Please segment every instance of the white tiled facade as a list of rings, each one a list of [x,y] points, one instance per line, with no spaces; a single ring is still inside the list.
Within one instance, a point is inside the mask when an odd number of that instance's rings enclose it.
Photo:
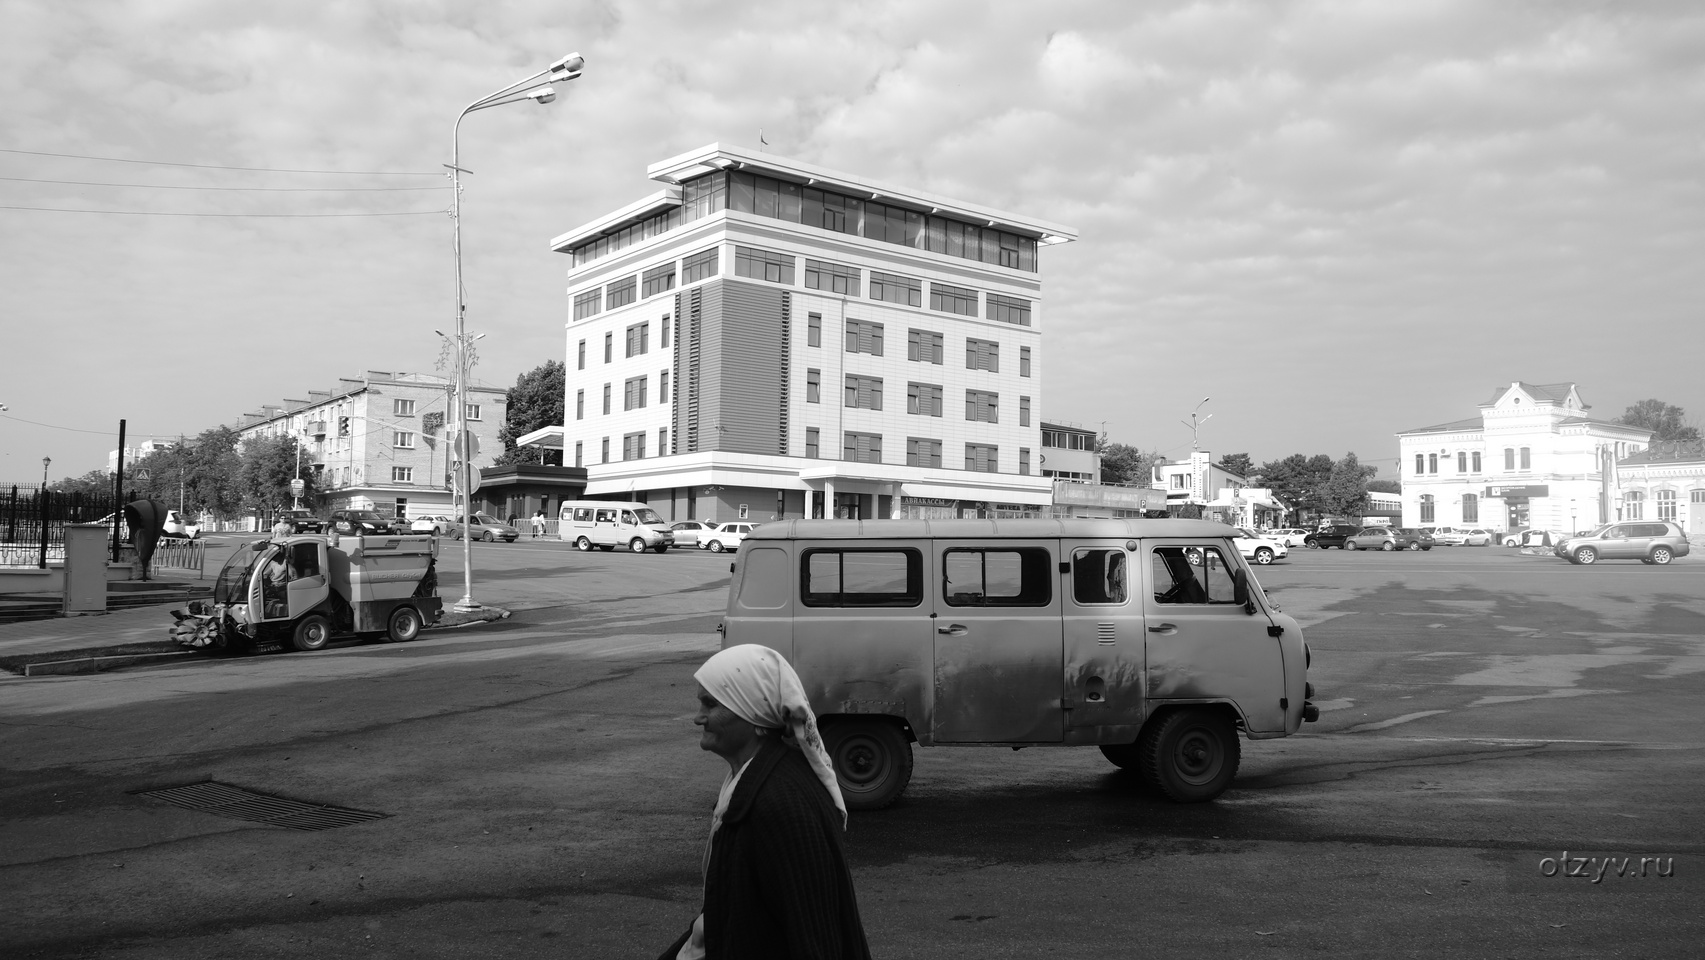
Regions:
[[[1536,385],[1518,381],[1499,389],[1480,406],[1480,417],[1401,432],[1399,437],[1404,526],[1436,525],[1477,526],[1496,531],[1532,528],[1571,532],[1621,518],[1622,496],[1615,463],[1644,448],[1652,434],[1648,430],[1590,417],[1574,383]]]
[[[574,257],[567,292],[565,425],[524,437],[523,442],[563,448],[563,464],[588,469],[587,495],[644,498],[670,519],[771,519],[793,516],[951,516],[1024,511],[1051,503],[1051,485],[1042,475],[1042,331],[1045,321],[1035,244],[1073,239],[1066,228],[883,186],[767,154],[714,145],[652,166],[651,176],[673,188],[554,240],[553,247]],[[862,200],[858,232],[842,232],[731,207],[761,201],[765,181],[796,204],[819,188]],[[984,234],[1027,243],[1028,269],[1019,265],[1017,247],[1004,251],[1005,264],[927,249],[940,237],[921,233],[947,218],[990,225]],[[720,209],[702,202],[691,220],[679,212],[694,203],[694,186],[720,173],[728,191]],[[939,417],[908,412],[908,388],[913,382],[940,388]],[[884,275],[917,282],[916,301],[896,303],[874,296]],[[913,330],[941,337],[940,363],[908,359]],[[864,236],[908,215],[921,232],[911,244]],[[995,395],[996,422],[967,419],[968,391]],[[1028,305],[1027,324],[993,319],[993,295]],[[996,370],[968,368],[968,340],[995,344]],[[911,438],[939,443],[940,465],[907,464]],[[851,272],[845,293],[823,269],[813,290],[806,275],[813,260]],[[967,469],[967,444],[995,448],[992,469]],[[848,435],[880,437],[880,461],[855,440],[848,459]],[[646,294],[646,275],[669,269],[673,284]],[[591,254],[592,244],[611,235],[630,237],[622,248]],[[710,253],[715,272],[695,279],[688,271]],[[759,201],[736,198],[746,179],[756,179]],[[867,378],[854,403],[848,407],[849,378]],[[871,409],[871,384],[880,380],[881,409]],[[633,223],[657,223],[656,232],[639,238]],[[638,406],[629,382],[644,382],[643,406]],[[881,353],[876,355],[870,325],[880,325]],[[936,308],[956,303],[972,315]]]

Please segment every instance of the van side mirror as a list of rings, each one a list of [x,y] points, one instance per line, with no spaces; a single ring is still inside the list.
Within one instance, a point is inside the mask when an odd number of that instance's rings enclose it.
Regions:
[[[1251,599],[1249,589],[1246,570],[1238,569],[1233,573],[1234,602],[1242,606],[1247,614],[1252,615],[1256,614],[1256,608]]]

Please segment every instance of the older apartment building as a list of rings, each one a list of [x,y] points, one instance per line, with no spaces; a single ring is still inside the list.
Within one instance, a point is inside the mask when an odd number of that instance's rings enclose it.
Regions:
[[[587,469],[587,496],[643,499],[672,519],[870,518],[1005,515],[1041,511],[1052,499],[1041,465],[1043,305],[1040,248],[1076,238],[1072,228],[884,184],[775,155],[715,144],[654,164],[647,171],[663,190],[555,238],[552,248],[569,256],[565,424],[522,437],[520,442],[564,450],[563,463]]]

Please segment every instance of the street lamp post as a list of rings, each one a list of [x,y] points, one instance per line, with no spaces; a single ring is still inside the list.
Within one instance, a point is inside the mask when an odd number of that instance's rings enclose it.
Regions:
[[[468,339],[465,327],[465,301],[462,277],[462,253],[460,215],[460,174],[467,171],[459,166],[459,128],[464,117],[477,110],[528,100],[541,104],[551,103],[557,96],[552,84],[578,79],[583,69],[585,59],[573,52],[554,62],[545,70],[507,86],[470,104],[458,115],[453,126],[451,174],[453,190],[451,215],[453,222],[453,244],[455,264],[455,418],[459,464],[456,469],[463,500],[464,596],[452,608],[464,612],[481,609],[472,592],[471,538],[466,533],[472,526],[470,475],[472,443],[468,433],[466,388]]]
[[[42,461],[44,470],[43,479],[43,489],[46,489],[48,482],[48,470],[51,462],[51,458],[45,455]]]
[[[1197,417],[1200,407],[1211,400],[1211,397],[1206,397],[1198,403],[1190,415],[1190,419],[1187,423],[1180,421],[1192,430],[1192,453],[1199,451],[1199,438],[1198,434],[1199,426],[1211,419],[1214,414],[1211,413],[1198,422]]]

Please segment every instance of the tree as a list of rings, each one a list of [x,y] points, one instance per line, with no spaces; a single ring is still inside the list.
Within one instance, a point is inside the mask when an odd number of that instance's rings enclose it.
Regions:
[[[1300,512],[1325,512],[1323,496],[1334,467],[1333,459],[1323,454],[1311,457],[1300,454],[1294,454],[1281,460],[1270,461],[1260,466],[1256,472],[1265,486],[1272,490],[1274,494]]]
[[[113,476],[104,469],[97,468],[75,478],[67,478],[51,483],[49,488],[57,493],[66,495],[79,494],[86,496],[111,496],[113,489]]]
[[[1255,473],[1255,465],[1247,453],[1235,453],[1222,456],[1216,465],[1222,469],[1247,480]]]
[[[236,477],[236,485],[241,508],[244,512],[267,511],[290,506],[294,501],[289,489],[291,480],[296,477],[297,452],[298,440],[289,436],[254,437],[244,442]],[[303,499],[314,496],[312,472],[304,469],[302,476],[305,488]]]
[[[1329,514],[1351,518],[1360,518],[1366,511],[1368,500],[1368,479],[1378,471],[1376,467],[1361,465],[1355,453],[1351,452],[1333,465],[1320,496],[1322,508]]]
[[[1401,494],[1402,490],[1400,481],[1389,479],[1376,479],[1368,481],[1366,489],[1370,492],[1381,492],[1395,494]]]
[[[1615,421],[1621,423],[1654,431],[1652,442],[1700,439],[1701,433],[1697,427],[1687,425],[1683,422],[1684,412],[1682,408],[1657,399],[1645,399],[1627,407],[1624,414]]]
[[[518,464],[545,464],[558,465],[562,464],[562,450],[542,450],[535,447],[521,448],[516,445],[517,438],[543,427],[562,426],[565,422],[565,399],[566,367],[562,361],[550,360],[531,371],[518,376],[515,386],[507,392],[506,418],[497,436],[505,448],[495,459],[495,465]]]
[[[1137,447],[1119,443],[1106,443],[1101,450],[1101,471],[1100,482],[1148,486],[1153,484],[1152,474],[1153,468],[1162,458],[1158,452],[1144,453]]]

